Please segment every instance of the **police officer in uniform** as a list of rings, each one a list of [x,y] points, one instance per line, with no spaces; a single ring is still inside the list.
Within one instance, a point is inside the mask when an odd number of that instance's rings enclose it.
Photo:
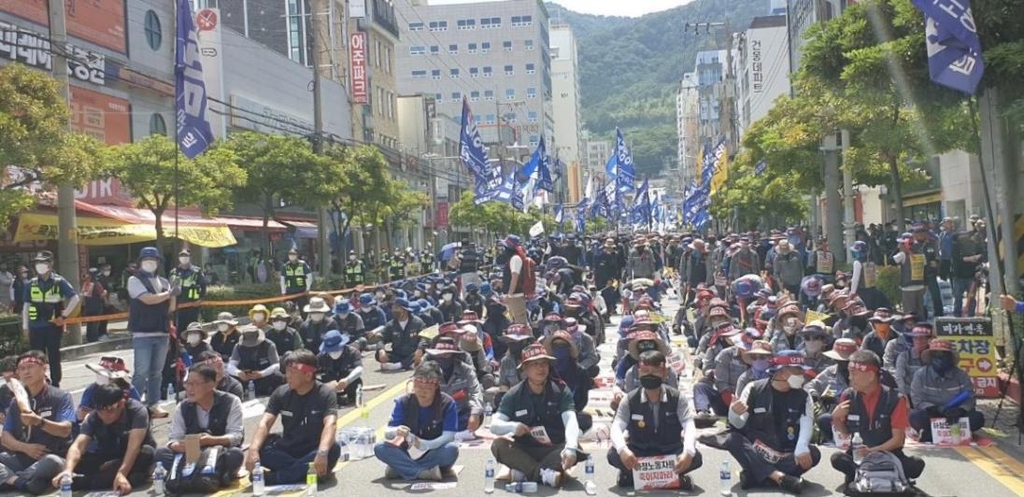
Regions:
[[[345,279],[346,287],[353,288],[364,283],[366,272],[364,263],[358,259],[354,251],[350,251],[345,269]]]
[[[479,286],[481,282],[478,272],[481,264],[481,259],[477,248],[475,244],[467,241],[463,241],[463,247],[456,257],[458,262],[457,269],[459,276],[460,287],[465,290],[471,285]]]
[[[404,255],[400,251],[396,249],[388,264],[388,279],[391,281],[404,280],[406,276],[406,263]]]
[[[311,268],[305,261],[300,259],[297,249],[292,248],[288,254],[288,262],[282,267],[280,284],[282,295],[301,295],[294,299],[297,306],[302,307],[308,303],[308,298],[305,294],[309,292],[312,286],[313,281]]]
[[[52,270],[53,254],[48,251],[40,251],[33,260],[37,276],[33,278],[24,286],[23,299],[25,303],[22,314],[23,328],[30,349],[45,351],[49,363],[51,384],[55,387],[59,387],[62,375],[60,348],[66,320],[77,307],[81,298],[67,280]]]
[[[188,307],[188,303],[198,302],[206,296],[207,284],[205,275],[200,267],[192,265],[189,249],[182,249],[178,255],[179,265],[172,269],[168,276],[170,280],[179,282],[181,293],[177,298],[178,308],[176,314],[176,328],[180,333],[191,323],[200,321],[199,317],[200,311],[198,306]]]
[[[421,251],[420,260],[421,274],[428,274],[433,272],[434,266],[434,257],[430,250],[425,249]]]

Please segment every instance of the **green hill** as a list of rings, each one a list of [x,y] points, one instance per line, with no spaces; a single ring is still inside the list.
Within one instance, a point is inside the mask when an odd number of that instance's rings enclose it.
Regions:
[[[613,140],[616,125],[622,129],[631,147],[639,174],[657,175],[663,168],[665,159],[674,164],[677,152],[675,97],[679,83],[684,73],[693,71],[697,51],[724,47],[725,34],[684,33],[684,25],[688,23],[729,21],[733,32],[746,30],[752,18],[768,14],[768,0],[696,0],[686,5],[636,18],[600,16],[576,13],[554,3],[546,4],[552,19],[558,18],[572,27],[577,38],[583,119],[592,136]]]

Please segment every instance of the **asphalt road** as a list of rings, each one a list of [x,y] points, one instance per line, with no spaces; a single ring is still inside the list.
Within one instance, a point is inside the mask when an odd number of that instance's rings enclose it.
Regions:
[[[951,496],[977,496],[1006,497],[1024,495],[1024,451],[1018,446],[1013,433],[998,440],[995,447],[971,448],[951,448],[919,447],[909,448],[907,452],[924,457],[927,463],[924,475],[917,482],[922,495],[938,497]],[[321,486],[318,494],[361,497],[431,493],[449,495],[482,495],[484,466],[490,455],[490,442],[486,438],[463,444],[457,467],[459,477],[445,481],[450,488],[421,489],[412,487],[417,483],[383,479],[384,465],[373,458],[338,464],[336,481]],[[339,427],[363,426],[381,430],[388,420],[395,397],[403,393],[409,376],[408,372],[379,372],[371,357],[364,358],[367,409],[365,415],[350,408],[342,409],[339,418]],[[699,446],[704,458],[704,466],[692,474],[696,488],[692,493],[668,492],[642,492],[646,495],[718,495],[720,488],[718,473],[723,461],[729,460],[733,474],[731,492],[735,495],[784,495],[776,491],[766,490],[742,491],[738,483],[738,465],[724,452]],[[822,462],[804,476],[810,484],[803,495],[813,496],[841,495],[842,476],[831,468],[828,458],[836,449],[824,447]],[[597,495],[637,495],[635,491],[615,487],[616,471],[606,463],[607,441],[594,441],[592,434],[582,447],[595,454]],[[72,392],[77,403],[82,391],[93,379],[93,374],[84,365],[98,360],[100,353],[65,363],[64,387]],[[610,422],[610,411],[600,408],[600,397],[609,395],[610,389],[592,390],[594,400],[588,410],[595,410],[595,429]],[[559,492],[541,486],[539,495],[562,493],[586,495],[580,483],[570,479]],[[246,434],[252,434],[260,412],[260,407],[246,402]],[[601,347],[603,376],[612,374],[609,366],[614,344],[608,343]],[[219,492],[218,496],[251,494],[247,480],[241,480],[235,487]],[[169,420],[154,421],[154,432],[158,443],[166,440]],[[667,297],[664,303],[666,314],[673,315],[678,303]],[[294,489],[270,489],[268,493],[282,495],[302,495]],[[680,381],[682,390],[689,394],[692,381],[684,376]],[[115,352],[132,364],[131,349]],[[149,487],[137,490],[133,495],[153,495]],[[573,474],[582,478],[583,468],[580,463]],[[607,333],[609,337],[617,336],[611,326]]]

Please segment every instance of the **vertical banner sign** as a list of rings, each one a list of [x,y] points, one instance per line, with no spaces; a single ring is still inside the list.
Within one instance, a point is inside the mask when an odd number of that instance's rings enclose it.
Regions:
[[[197,38],[200,46],[200,57],[203,70],[203,78],[206,85],[206,94],[208,99],[227,101],[223,92],[222,26],[219,9],[206,8],[199,11],[196,15]],[[226,138],[227,124],[229,116],[225,114],[209,116],[215,137]]]
[[[930,77],[937,84],[971,95],[975,93],[984,73],[982,50],[969,0],[913,0],[913,4],[926,16],[926,44]]]
[[[210,124],[207,118],[207,102],[197,35],[190,8],[190,0],[177,0],[177,17],[175,75],[176,136],[180,150],[191,160],[203,152],[214,139]]]
[[[350,56],[351,78],[351,93],[353,103],[363,105],[369,103],[368,76],[366,63],[367,59],[366,32],[353,32],[350,37]]]
[[[991,320],[987,318],[971,318],[937,317],[935,324],[937,337],[953,342],[960,359],[959,366],[972,378],[976,397],[999,398],[999,390],[996,364],[995,343]]]

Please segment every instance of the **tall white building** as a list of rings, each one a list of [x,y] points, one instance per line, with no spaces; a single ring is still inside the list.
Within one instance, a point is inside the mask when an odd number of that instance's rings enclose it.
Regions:
[[[737,100],[738,114],[737,125],[740,137],[750,125],[766,115],[777,97],[788,94],[790,90],[788,41],[786,27],[786,15],[755,17],[749,28],[737,38]]]
[[[685,73],[681,82],[676,99],[678,145],[677,156],[677,162],[680,168],[683,184],[687,185],[693,180],[696,170],[696,162],[700,147],[699,126],[699,109],[698,86],[695,73]]]
[[[554,122],[554,143],[549,146],[548,153],[566,165],[568,192],[568,201],[575,202],[580,198],[579,185],[583,182],[580,164],[580,151],[582,144],[581,113],[578,68],[578,60],[576,39],[569,25],[558,20],[552,20],[550,25],[552,82],[552,102]]]

